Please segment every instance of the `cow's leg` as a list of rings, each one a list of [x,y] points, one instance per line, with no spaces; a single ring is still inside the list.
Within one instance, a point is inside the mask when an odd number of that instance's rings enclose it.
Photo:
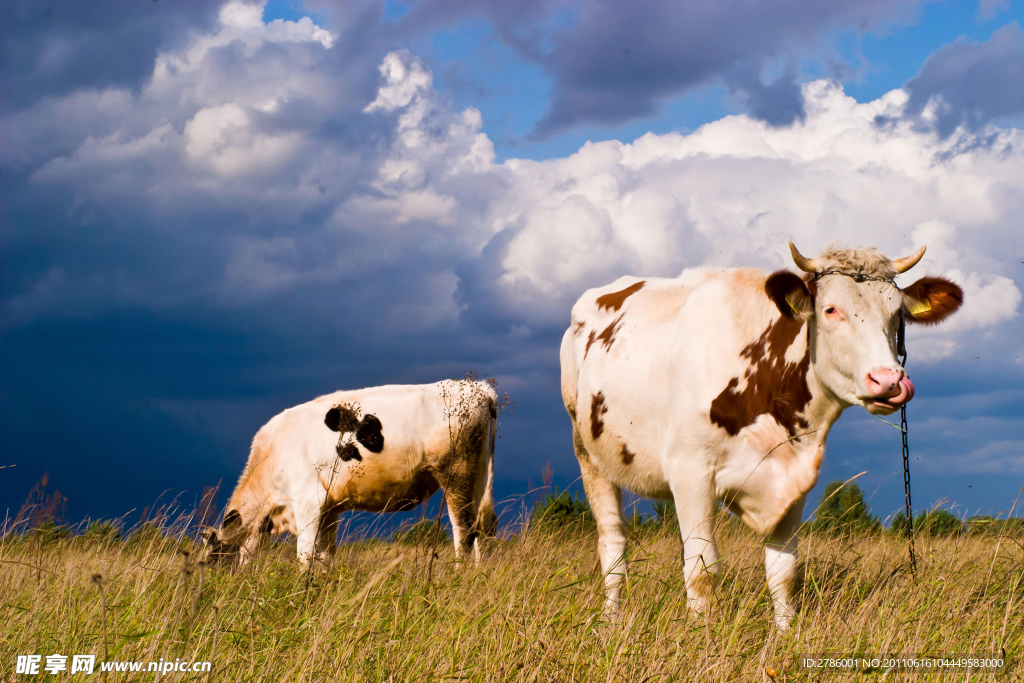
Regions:
[[[340,513],[340,506],[329,506],[320,516],[320,527],[316,543],[316,548],[318,556],[322,558],[325,552],[331,559],[335,556],[337,548],[337,540],[338,524]]]
[[[460,560],[467,556],[474,544],[476,533],[475,527],[476,515],[473,492],[474,480],[463,475],[451,482],[445,490],[445,499],[452,524],[456,560]]]
[[[696,473],[687,467],[677,466],[677,471],[673,472],[670,483],[675,503],[683,546],[684,577],[689,608],[697,614],[707,611],[711,594],[720,573],[719,556],[714,536],[715,506],[712,473]]]
[[[294,505],[294,512],[296,531],[297,555],[303,570],[307,570],[311,561],[318,558],[316,550],[318,543],[318,534],[320,527],[320,506],[316,500]]]
[[[622,515],[622,500],[621,489],[606,478],[594,467],[578,433],[574,426],[573,436],[575,452],[580,463],[582,479],[589,504],[597,525],[598,535],[598,553],[604,578],[605,594],[605,616],[615,622],[618,618],[618,610],[620,599],[620,586],[627,569],[625,554],[626,550],[626,540]]]
[[[497,520],[494,510],[493,487],[494,442],[496,426],[496,420],[492,416],[487,427],[488,436],[481,449],[476,475],[474,495],[475,523],[474,522],[475,537],[473,543],[474,560],[477,565],[481,562],[481,539],[495,536]]]
[[[805,499],[803,497],[792,505],[786,514],[769,535],[765,543],[765,560],[767,583],[773,598],[775,614],[775,622],[781,629],[787,629],[795,613],[790,601],[792,596],[793,583],[796,576],[798,533]]]

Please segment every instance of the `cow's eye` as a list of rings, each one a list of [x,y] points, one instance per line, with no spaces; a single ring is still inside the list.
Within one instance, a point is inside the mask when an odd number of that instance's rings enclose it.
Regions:
[[[824,312],[828,315],[835,315],[837,311],[835,307],[833,306],[827,306],[824,308]]]

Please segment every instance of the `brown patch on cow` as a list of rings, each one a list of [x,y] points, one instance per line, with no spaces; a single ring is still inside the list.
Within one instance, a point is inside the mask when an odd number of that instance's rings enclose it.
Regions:
[[[621,453],[622,461],[624,465],[631,465],[635,458],[635,454],[629,450],[627,445],[623,442],[621,449]]]
[[[621,321],[624,316],[624,313],[609,324],[600,334],[596,334],[591,330],[585,349],[584,358],[585,360],[590,348],[595,342],[600,341],[603,348],[607,351],[615,340],[615,336],[621,326]]]
[[[573,442],[575,454],[580,462],[590,463],[590,455],[586,449],[579,431],[574,422],[573,431]]]
[[[592,396],[590,423],[592,438],[596,441],[603,434],[604,425],[601,417],[608,412],[608,408],[605,404],[605,396],[600,391]]]
[[[582,333],[583,329],[585,326],[585,321],[578,321],[573,324],[573,332],[575,336],[577,336]]]
[[[426,469],[420,469],[410,475],[404,474],[398,477],[392,476],[394,472],[368,471],[364,477],[352,477],[330,492],[338,511],[357,510],[376,512],[399,512],[412,510],[438,490],[441,486],[433,473]]]
[[[740,355],[751,362],[744,374],[746,385],[741,392],[736,389],[740,381],[739,377],[732,378],[726,387],[711,403],[710,420],[734,436],[742,429],[754,423],[759,415],[769,414],[793,436],[798,428],[806,428],[808,423],[800,414],[812,397],[805,378],[810,362],[809,348],[798,363],[788,363],[785,359],[786,353],[804,326],[802,322],[783,317],[769,324],[757,340],[744,348]]]
[[[627,298],[641,289],[645,286],[645,281],[640,281],[620,291],[603,295],[595,299],[599,309],[608,309],[616,312],[620,309]]]

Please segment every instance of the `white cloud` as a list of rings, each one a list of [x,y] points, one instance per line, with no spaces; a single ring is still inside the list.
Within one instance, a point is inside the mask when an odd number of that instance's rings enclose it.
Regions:
[[[246,174],[258,174],[298,154],[301,149],[302,135],[296,131],[277,135],[261,134],[253,125],[247,113],[233,102],[218,106],[203,108],[184,127],[185,150],[192,161],[210,165],[218,173],[225,176],[234,176]]]
[[[433,78],[432,73],[421,60],[412,56],[407,50],[388,53],[381,64],[379,70],[386,82],[380,88],[376,99],[365,107],[364,111],[371,112],[379,110],[390,111],[406,107],[416,99],[428,98],[431,94]],[[425,100],[423,105],[408,113],[400,122],[400,127],[409,128],[420,122],[423,117],[422,112],[426,105]]]
[[[939,140],[898,119],[907,94],[897,90],[873,102],[859,104],[830,82],[806,84],[807,122],[777,129],[745,116],[729,116],[689,134],[645,135],[629,144],[617,141],[589,143],[570,157],[539,162],[514,159],[478,170],[505,181],[476,218],[493,231],[510,230],[501,257],[490,263],[507,295],[502,298],[509,314],[539,321],[563,321],[571,301],[586,287],[605,283],[622,274],[673,275],[683,267],[701,264],[792,267],[786,243],[791,237],[808,254],[831,242],[875,245],[895,257],[912,251],[920,243],[930,243],[925,263],[904,277],[907,284],[924,272],[943,273],[961,283],[967,293],[967,305],[953,324],[919,332],[933,348],[918,359],[937,359],[955,351],[959,332],[994,326],[1015,316],[1022,295],[1013,280],[1001,245],[1013,228],[1013,196],[1024,197],[1024,139],[1017,130],[996,130],[996,143],[963,151],[964,139]],[[401,90],[392,68],[387,87]],[[424,80],[420,75],[408,77],[421,87]],[[881,116],[897,123],[878,124]]]

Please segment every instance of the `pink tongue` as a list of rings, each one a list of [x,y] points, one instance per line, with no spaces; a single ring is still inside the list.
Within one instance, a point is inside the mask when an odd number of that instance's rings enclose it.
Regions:
[[[899,381],[900,389],[900,394],[890,399],[890,402],[896,404],[903,404],[908,402],[913,399],[915,392],[914,386],[912,382],[908,377],[904,377]]]

